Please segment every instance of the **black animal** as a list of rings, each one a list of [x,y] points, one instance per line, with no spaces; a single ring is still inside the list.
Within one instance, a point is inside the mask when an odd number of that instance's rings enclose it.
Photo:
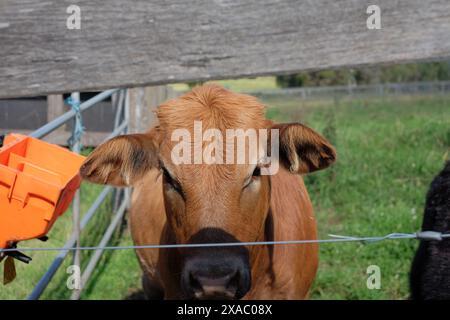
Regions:
[[[410,298],[416,300],[450,300],[450,238],[445,238],[441,241],[426,241],[422,240],[414,258],[410,275],[410,284],[411,294]],[[450,233],[450,161],[448,161],[439,175],[434,178],[427,195],[422,231],[436,231],[444,233]]]

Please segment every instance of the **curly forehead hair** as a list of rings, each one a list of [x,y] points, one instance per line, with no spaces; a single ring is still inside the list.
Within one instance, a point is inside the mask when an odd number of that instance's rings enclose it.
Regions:
[[[190,92],[178,98],[170,100],[159,106],[156,112],[160,123],[160,130],[173,130],[179,128],[189,128],[193,126],[194,121],[202,121],[203,128],[216,128],[220,130],[239,128],[245,129],[250,128],[257,129],[267,127],[267,121],[264,116],[265,110],[265,106],[254,97],[243,94],[234,93],[216,84],[208,84],[195,88]]]

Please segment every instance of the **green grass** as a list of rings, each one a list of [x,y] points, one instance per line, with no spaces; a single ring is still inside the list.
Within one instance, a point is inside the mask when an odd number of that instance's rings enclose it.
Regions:
[[[420,228],[426,191],[432,179],[439,171],[449,156],[450,138],[450,96],[422,97],[407,97],[392,99],[362,99],[352,100],[308,102],[285,96],[263,101],[269,106],[267,115],[278,121],[301,121],[323,134],[337,147],[339,161],[330,169],[309,175],[305,178],[315,209],[320,237],[325,239],[329,233],[335,234],[369,236],[382,235],[393,232],[414,232]],[[414,240],[402,240],[366,245],[356,243],[342,244],[325,244],[321,246],[319,271],[311,295],[311,299],[405,299],[408,294],[408,273],[412,257],[417,244]],[[135,254],[132,250],[108,252],[103,256],[82,296],[83,299],[123,299],[140,288],[140,271]],[[16,281],[6,286],[0,286],[0,299],[22,299],[26,297],[50,264],[56,253],[38,252],[32,254],[33,260],[30,265],[16,263],[18,268]],[[83,244],[96,245],[111,218],[110,202],[106,201],[102,208],[83,233]],[[21,246],[62,246],[71,233],[71,211],[57,221],[49,236],[50,240],[45,244],[36,240],[24,242]],[[65,284],[67,277],[64,269],[71,263],[68,258],[44,294],[43,299],[67,299],[71,294]],[[369,290],[366,286],[367,275],[366,270],[369,265],[378,265],[381,269],[381,290]],[[84,183],[82,187],[82,212],[86,211],[102,187]],[[115,234],[112,244],[132,244],[128,230],[125,226]],[[84,252],[82,261],[86,262],[88,257]]]
[[[320,237],[325,238],[330,234],[365,236],[376,236],[396,232],[414,232],[420,228],[426,192],[433,177],[440,171],[449,155],[450,139],[450,97],[425,97],[388,100],[377,99],[314,103],[302,103],[298,101],[276,100],[268,101],[273,107],[268,111],[272,117],[281,121],[301,121],[323,133],[334,143],[338,152],[338,161],[332,169],[310,175],[305,178],[315,209]],[[321,246],[319,271],[311,295],[311,299],[405,299],[408,295],[408,273],[417,242],[413,240],[398,240],[366,245],[356,243],[342,244],[325,244]],[[381,269],[381,290],[369,290],[366,286],[367,275],[366,270],[369,265],[378,265]]]

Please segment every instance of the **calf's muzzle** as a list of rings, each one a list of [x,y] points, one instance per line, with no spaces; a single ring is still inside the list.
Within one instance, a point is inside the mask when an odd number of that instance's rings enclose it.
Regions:
[[[181,286],[186,297],[192,299],[240,299],[247,293],[251,285],[251,278],[248,254],[248,250],[242,246],[224,247],[196,248],[184,254],[184,262],[181,277]],[[221,230],[205,230],[192,238],[190,243],[227,242],[238,242],[234,237]]]

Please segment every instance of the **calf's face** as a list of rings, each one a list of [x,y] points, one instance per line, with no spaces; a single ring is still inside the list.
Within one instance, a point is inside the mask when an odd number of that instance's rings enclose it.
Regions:
[[[237,242],[248,242],[264,240],[264,227],[270,204],[270,176],[261,174],[263,169],[260,159],[237,164],[185,164],[175,164],[172,153],[174,145],[167,127],[171,117],[162,121],[160,126],[145,134],[135,134],[120,136],[112,139],[96,148],[86,160],[80,170],[82,177],[92,182],[120,186],[129,186],[140,180],[151,169],[161,170],[164,202],[168,223],[177,243],[183,244]],[[251,258],[253,247],[234,246],[230,247],[187,248],[179,249],[182,259],[180,285],[186,297],[203,299],[222,298],[242,298],[251,287]],[[268,125],[265,129],[274,129],[279,131],[279,163],[287,168],[294,174],[302,174],[325,168],[335,160],[335,151],[328,141],[312,130],[301,124],[282,124],[274,125],[264,119],[263,123]],[[185,123],[186,129],[191,130],[192,123]],[[225,133],[225,127],[218,125],[221,132]]]
[[[165,157],[168,153],[160,153],[163,185],[164,201],[168,222],[175,236],[177,243],[219,243],[245,241],[257,241],[261,235],[269,208],[270,194],[270,181],[268,175],[261,175],[261,167],[257,164],[243,164],[175,165]],[[249,252],[244,246],[229,247],[191,248],[180,250],[183,260],[181,279],[181,286],[186,297],[201,298],[240,298],[249,290],[251,282],[249,259]]]

